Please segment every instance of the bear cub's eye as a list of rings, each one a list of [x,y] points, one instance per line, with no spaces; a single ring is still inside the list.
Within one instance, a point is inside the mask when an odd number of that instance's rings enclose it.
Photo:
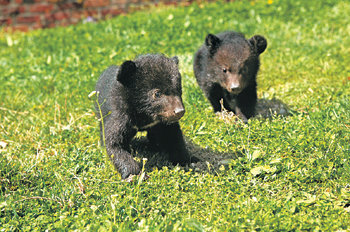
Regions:
[[[227,68],[223,68],[223,72],[226,73],[227,73],[228,69]]]
[[[158,90],[156,90],[153,94],[153,98],[155,98],[156,99],[161,97],[161,92]]]

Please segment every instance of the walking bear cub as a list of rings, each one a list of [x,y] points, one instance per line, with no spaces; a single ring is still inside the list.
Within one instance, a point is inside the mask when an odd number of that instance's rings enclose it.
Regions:
[[[222,107],[219,100],[223,99],[224,108],[233,112],[245,122],[254,115],[257,101],[257,87],[256,76],[260,65],[259,56],[267,48],[267,40],[262,36],[256,35],[247,40],[244,35],[233,31],[226,31],[216,35],[208,34],[204,43],[196,53],[194,59],[194,73],[198,83],[213,107],[215,112],[221,111]]]
[[[112,66],[105,70],[100,77],[96,85],[96,92],[98,92],[98,102],[100,106],[95,105],[98,117],[103,119],[104,129],[100,121],[101,137],[103,143],[103,129],[105,133],[105,144],[107,152],[111,160],[123,179],[127,178],[130,174],[138,174],[140,171],[140,165],[133,158],[130,152],[130,143],[132,139],[138,131],[147,131],[147,137],[150,143],[159,148],[159,151],[166,152],[173,163],[178,163],[182,164],[192,161],[186,148],[182,133],[178,121],[184,115],[185,111],[182,98],[181,76],[178,69],[178,57],[167,58],[163,55],[157,54],[149,54],[140,56],[133,61],[125,61],[120,67],[116,66]]]

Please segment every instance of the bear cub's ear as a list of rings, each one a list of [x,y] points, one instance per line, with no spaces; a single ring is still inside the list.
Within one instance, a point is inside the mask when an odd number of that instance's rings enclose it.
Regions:
[[[117,80],[124,85],[127,86],[131,83],[132,83],[132,76],[136,71],[137,68],[135,63],[132,61],[125,61],[120,67],[118,72],[117,75]]]
[[[212,34],[208,34],[205,40],[205,43],[207,47],[208,47],[211,54],[214,54],[219,46],[221,42],[221,40],[216,36]]]
[[[179,64],[179,60],[177,56],[175,56],[171,58],[176,64],[177,66]]]
[[[263,36],[259,35],[254,35],[253,37],[249,39],[249,42],[254,46],[256,50],[259,55],[264,52],[267,46],[267,42],[265,38]]]

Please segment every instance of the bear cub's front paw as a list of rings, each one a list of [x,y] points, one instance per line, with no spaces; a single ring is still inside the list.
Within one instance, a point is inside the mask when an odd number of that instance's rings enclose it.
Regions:
[[[123,180],[124,179],[128,178],[131,175],[138,175],[140,173],[141,169],[141,167],[139,163],[134,160],[131,160],[127,163],[126,163],[118,170]]]

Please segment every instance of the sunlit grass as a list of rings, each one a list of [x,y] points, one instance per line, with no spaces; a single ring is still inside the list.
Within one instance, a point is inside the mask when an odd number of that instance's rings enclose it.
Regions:
[[[337,231],[350,229],[350,176],[349,153],[350,145],[350,65],[350,3],[343,1],[270,0],[266,1],[243,1],[194,4],[188,7],[160,8],[153,12],[139,12],[96,23],[17,34],[0,33],[0,228],[5,231],[22,230],[87,230],[196,231],[261,230],[265,231],[306,230]],[[93,100],[88,98],[98,77],[105,68],[144,53],[163,53],[169,56],[177,55],[180,60],[186,114],[180,123],[187,140],[203,148],[207,147],[216,152],[232,154],[233,159],[217,169],[218,164],[209,162],[199,171],[170,166],[148,170],[149,179],[139,184],[122,182],[99,144],[98,122],[94,116]],[[203,42],[207,33],[216,33],[225,30],[237,30],[249,37],[259,33],[267,38],[268,48],[261,56],[261,67],[258,77],[258,98],[277,99],[289,106],[293,113],[287,117],[278,116],[271,119],[253,119],[247,125],[224,119],[214,114],[196,82],[192,70],[193,54]]]

